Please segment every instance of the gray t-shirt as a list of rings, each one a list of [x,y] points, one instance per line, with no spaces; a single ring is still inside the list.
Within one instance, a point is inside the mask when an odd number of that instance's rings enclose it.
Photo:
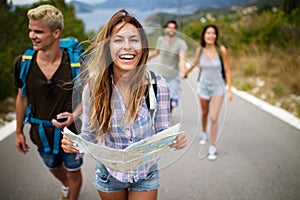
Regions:
[[[161,36],[157,39],[156,48],[156,49],[160,51],[160,63],[161,65],[157,68],[156,72],[167,78],[171,78],[179,75],[179,55],[180,51],[183,51],[188,49],[186,42],[181,39],[177,37],[176,37],[175,41],[169,44],[166,39],[165,36]]]

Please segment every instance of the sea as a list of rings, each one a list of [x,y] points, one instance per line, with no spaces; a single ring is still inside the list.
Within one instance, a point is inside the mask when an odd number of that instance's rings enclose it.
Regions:
[[[85,30],[87,31],[91,30],[92,31],[98,31],[104,24],[108,22],[110,18],[114,13],[120,9],[121,8],[114,8],[106,9],[96,8],[98,9],[94,9],[90,12],[79,12],[75,15],[80,19],[84,21],[85,26]],[[185,14],[190,14],[196,11],[191,9],[186,9],[178,10],[178,8],[150,9],[147,10],[143,9],[143,10],[135,8],[125,8],[129,13],[138,19],[143,26],[145,26],[145,20],[150,16],[156,13],[162,12],[167,13],[174,14],[179,16]]]

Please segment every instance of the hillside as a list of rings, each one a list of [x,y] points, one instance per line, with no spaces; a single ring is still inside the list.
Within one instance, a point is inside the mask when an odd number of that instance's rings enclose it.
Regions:
[[[116,0],[110,1],[108,0],[100,4],[90,5],[87,0],[84,4],[82,1],[70,1],[71,4],[75,5],[77,12],[87,12],[91,9],[96,8],[106,9],[113,8],[132,8],[144,10],[155,9],[173,8],[179,6],[186,9],[208,8],[215,8],[230,7],[234,5],[242,5],[253,2],[258,1],[259,0],[225,0],[227,1],[219,0],[209,0],[211,1],[203,0],[175,0],[150,0],[152,1],[146,0],[132,1]]]

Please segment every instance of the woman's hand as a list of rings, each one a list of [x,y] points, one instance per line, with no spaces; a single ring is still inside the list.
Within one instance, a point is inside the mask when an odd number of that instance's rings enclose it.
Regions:
[[[186,79],[187,77],[189,72],[187,71],[189,70],[185,70],[181,75],[181,78]]]
[[[171,146],[170,144],[170,148],[172,148],[181,149],[185,147],[187,143],[186,134],[184,133],[182,133],[178,135],[174,141],[174,142]]]
[[[73,148],[76,147],[77,144],[71,141],[68,137],[64,136],[63,135],[63,139],[61,141],[61,146],[66,153],[80,153],[77,149]]]
[[[233,95],[231,90],[229,90],[228,93],[228,98],[229,102],[232,102],[233,98]]]

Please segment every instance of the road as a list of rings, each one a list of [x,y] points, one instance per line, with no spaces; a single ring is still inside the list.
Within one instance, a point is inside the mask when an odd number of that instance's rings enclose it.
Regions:
[[[254,199],[265,200],[300,199],[300,130],[291,126],[239,97],[234,95],[234,102],[224,104],[222,110],[219,122],[220,126],[219,140],[217,145],[219,158],[215,161],[210,161],[205,158],[207,147],[199,145],[199,105],[193,89],[195,85],[194,81],[197,75],[193,74],[187,81],[183,81],[183,90],[180,108],[173,111],[172,123],[181,122],[182,128],[188,135],[188,146],[185,150],[168,152],[160,162],[160,175],[161,187],[159,191],[159,200],[166,200],[250,200]],[[59,199],[60,191],[60,186],[44,167],[32,143],[28,141],[31,149],[29,154],[23,155],[16,151],[14,141],[14,133],[0,142],[0,149],[1,169],[0,178],[1,183],[0,194],[0,200],[30,199],[47,200]],[[93,174],[95,162],[91,157],[86,157],[83,172],[84,181],[79,200],[88,200],[99,199],[93,184]]]

